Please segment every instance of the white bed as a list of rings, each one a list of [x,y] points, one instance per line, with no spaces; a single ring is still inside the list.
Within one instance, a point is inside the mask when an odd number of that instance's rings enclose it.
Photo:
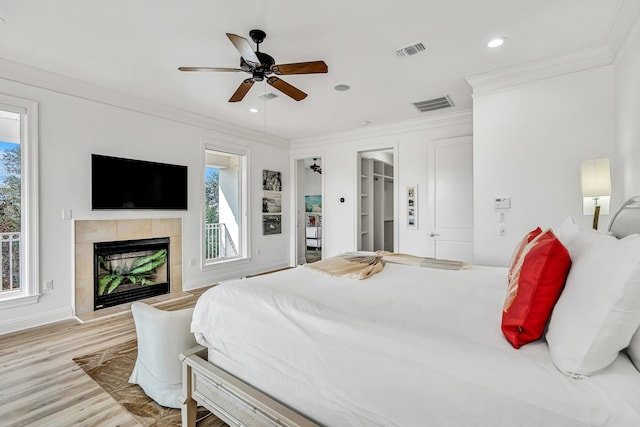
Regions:
[[[605,371],[583,379],[570,378],[555,367],[544,338],[515,349],[505,340],[500,328],[507,278],[507,268],[475,266],[467,270],[445,270],[387,263],[382,271],[363,281],[327,276],[303,267],[218,285],[202,295],[196,306],[191,327],[199,343],[207,349],[208,362],[203,362],[194,350],[185,355],[183,421],[192,424],[195,401],[214,411],[232,425],[302,425],[307,422],[330,426],[640,426],[640,373],[623,351]],[[208,381],[208,365],[215,365],[233,376],[227,386],[219,375],[209,383],[249,402],[249,412],[270,414],[244,422],[197,388]],[[246,393],[233,385],[236,378],[251,386]],[[282,408],[295,410],[290,417],[277,415]],[[304,417],[294,421],[297,412]]]

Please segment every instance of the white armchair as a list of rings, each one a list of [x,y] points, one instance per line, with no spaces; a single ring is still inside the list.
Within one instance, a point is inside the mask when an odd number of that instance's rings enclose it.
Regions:
[[[148,396],[161,405],[173,408],[181,408],[182,402],[182,368],[179,356],[181,352],[197,345],[194,336],[190,331],[193,308],[173,311],[160,310],[139,301],[132,304],[131,309],[135,325],[137,337],[138,355],[129,382],[140,386]]]

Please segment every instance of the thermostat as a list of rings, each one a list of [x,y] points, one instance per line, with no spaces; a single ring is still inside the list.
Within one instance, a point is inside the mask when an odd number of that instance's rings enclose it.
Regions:
[[[510,197],[507,197],[503,198],[495,198],[494,201],[494,208],[497,209],[509,209],[510,207]]]

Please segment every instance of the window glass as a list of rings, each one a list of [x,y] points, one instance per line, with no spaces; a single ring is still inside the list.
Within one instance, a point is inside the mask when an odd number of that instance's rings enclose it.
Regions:
[[[204,257],[205,264],[231,259],[246,257],[246,227],[244,215],[247,155],[240,153],[235,153],[207,148],[205,152],[206,160],[205,172]]]

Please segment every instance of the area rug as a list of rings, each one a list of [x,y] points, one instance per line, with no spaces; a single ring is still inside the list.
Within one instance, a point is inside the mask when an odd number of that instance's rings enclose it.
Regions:
[[[165,427],[181,425],[181,413],[180,409],[167,408],[160,405],[147,396],[139,386],[128,382],[129,377],[131,373],[137,357],[137,343],[135,339],[97,352],[78,357],[73,359],[84,371],[91,378],[131,414],[141,426]],[[228,425],[204,408],[198,408],[197,427],[224,427]]]

